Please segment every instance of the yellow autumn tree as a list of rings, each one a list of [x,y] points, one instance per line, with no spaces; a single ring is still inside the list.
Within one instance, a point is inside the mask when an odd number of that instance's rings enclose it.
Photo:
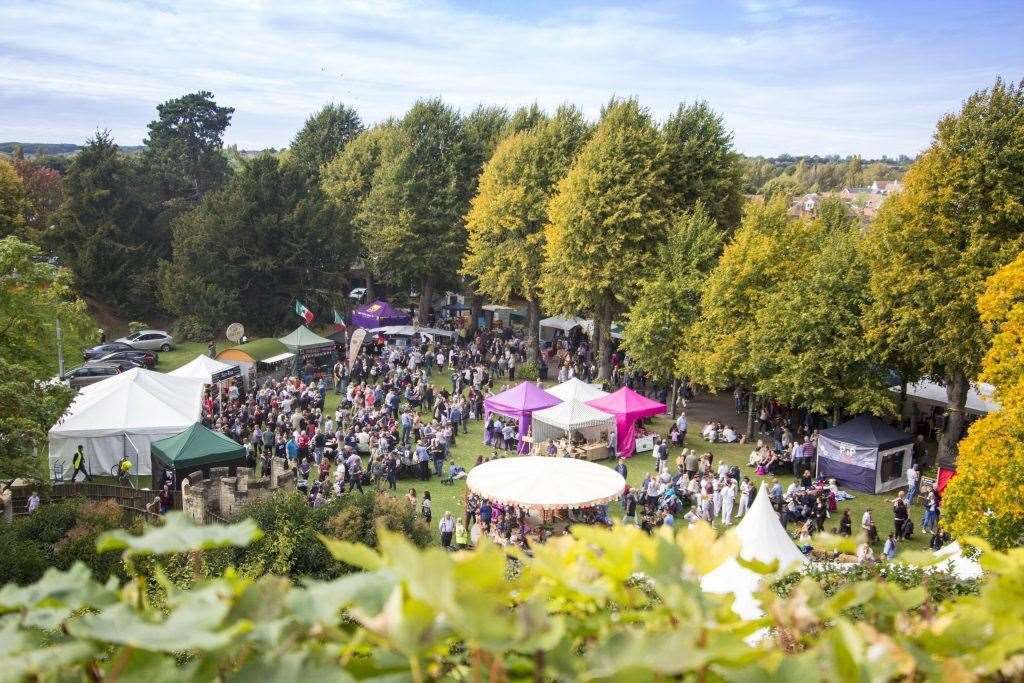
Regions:
[[[967,436],[960,444],[958,472],[948,486],[943,507],[949,530],[955,536],[980,535],[1000,549],[1024,544],[1024,353],[1024,252],[988,280],[985,292],[978,299],[978,309],[982,323],[993,333],[992,344],[983,360],[981,379],[996,385],[996,397],[1002,408],[973,423]]]

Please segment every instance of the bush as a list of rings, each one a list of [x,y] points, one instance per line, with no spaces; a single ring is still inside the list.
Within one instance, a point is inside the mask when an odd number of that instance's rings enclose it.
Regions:
[[[194,315],[187,315],[178,320],[174,329],[175,337],[180,340],[203,342],[207,341],[215,336],[214,326]]]
[[[150,326],[144,323],[132,321],[133,322],[129,322],[129,334],[133,334],[149,328]]]
[[[539,378],[539,369],[536,364],[536,363],[528,361],[521,364],[516,368],[516,377],[521,380],[533,381]]]

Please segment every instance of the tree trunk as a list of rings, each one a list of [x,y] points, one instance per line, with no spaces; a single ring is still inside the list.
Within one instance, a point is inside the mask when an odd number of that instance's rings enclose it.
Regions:
[[[902,381],[900,386],[899,403],[899,413],[901,420],[903,416],[906,405],[908,385],[906,381]]]
[[[483,297],[475,290],[475,281],[471,281],[468,285],[469,313],[469,320],[466,329],[466,333],[467,339],[472,340],[478,329],[478,321],[482,313]]]
[[[955,469],[958,452],[958,445],[964,424],[965,415],[964,411],[969,385],[967,377],[963,372],[956,371],[946,376],[947,408],[947,414],[944,428],[939,436],[937,457],[939,466],[949,469]]]
[[[433,294],[433,279],[431,275],[426,275],[421,279],[420,298],[418,310],[418,323],[422,326],[426,326],[430,325],[429,316],[431,309],[431,302]]]
[[[839,424],[842,416],[842,410],[840,406],[837,405],[833,407],[833,415],[832,413],[833,422],[832,426],[834,427]]]
[[[528,315],[527,313],[526,332],[527,356],[529,361],[539,366],[540,351],[539,334],[540,309],[538,301],[532,300],[527,305]]]
[[[677,419],[677,407],[679,383],[678,378],[673,378],[671,385],[670,404],[671,402],[671,418],[673,422]]]
[[[755,410],[755,397],[752,391],[748,394],[748,401],[747,420],[746,431],[749,441],[753,442],[754,438]]]
[[[601,305],[599,320],[595,321],[597,330],[599,335],[598,344],[598,351],[600,359],[598,379],[604,381],[610,381],[611,377],[611,321],[612,315],[611,302],[606,299]]]
[[[365,297],[367,302],[371,302],[377,300],[377,288],[373,277],[368,267],[365,269],[366,291]]]

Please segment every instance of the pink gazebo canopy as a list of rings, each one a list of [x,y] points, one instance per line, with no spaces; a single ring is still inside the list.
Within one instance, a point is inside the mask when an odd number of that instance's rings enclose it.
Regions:
[[[617,452],[623,456],[630,456],[634,453],[636,435],[635,424],[637,420],[664,413],[667,409],[666,405],[648,398],[627,387],[624,387],[609,395],[585,402],[593,407],[616,416]]]
[[[531,382],[523,382],[518,386],[484,400],[486,420],[492,412],[519,420],[519,452],[527,452],[522,438],[529,430],[532,412],[560,404],[561,400],[545,391]]]

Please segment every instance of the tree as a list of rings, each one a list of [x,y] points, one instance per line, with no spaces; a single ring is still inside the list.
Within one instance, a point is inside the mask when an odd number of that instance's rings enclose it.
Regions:
[[[943,511],[948,531],[957,537],[980,535],[1000,549],[1024,544],[1024,429],[1024,362],[1020,350],[1024,344],[1024,252],[988,280],[985,291],[977,302],[982,323],[993,335],[991,345],[982,362],[981,380],[996,385],[995,397],[1002,406],[972,424],[967,436],[959,445],[958,471],[944,492]]]
[[[518,108],[510,117],[505,127],[504,136],[508,136],[531,129],[537,125],[547,120],[547,115],[541,110],[536,102],[530,105]]]
[[[724,233],[699,199],[693,210],[676,216],[669,226],[667,240],[659,248],[656,276],[644,281],[627,316],[623,334],[622,347],[638,368],[657,381],[673,380],[672,412],[675,416],[677,380],[676,361],[681,343],[685,343],[685,331],[697,318],[703,282],[716,263],[724,243]]]
[[[856,155],[850,157],[843,172],[843,178],[842,182],[845,187],[857,187],[862,186],[865,178],[860,157]]]
[[[748,203],[742,223],[730,240],[717,263],[705,281],[700,298],[700,315],[686,333],[684,346],[679,355],[677,373],[718,390],[737,384],[753,390],[767,371],[756,360],[754,348],[759,332],[757,315],[765,297],[772,291],[776,283],[789,277],[796,270],[804,267],[803,255],[809,253],[808,224],[789,220],[785,203],[777,201],[764,205]],[[754,403],[750,400],[746,433],[752,435]]]
[[[97,297],[128,314],[148,312],[155,303],[154,271],[161,247],[155,246],[151,230],[153,212],[146,208],[136,191],[141,182],[137,166],[123,156],[107,132],[99,132],[76,155],[64,182],[65,196],[57,216],[53,242],[57,254],[74,275],[77,288],[85,294]]]
[[[511,135],[500,144],[484,168],[479,187],[466,220],[469,237],[467,250],[463,263],[463,272],[475,279],[479,291],[497,301],[509,302],[519,298],[528,304],[527,335],[530,360],[536,364],[539,356],[538,331],[543,255],[549,202],[558,181],[565,175],[587,134],[587,127],[579,110],[564,106],[551,119],[528,130]]]
[[[457,286],[454,279],[465,248],[466,234],[464,219],[470,200],[467,156],[471,154],[460,117],[456,111],[438,99],[418,101],[398,124],[396,132],[400,139],[383,147],[380,163],[375,172],[369,192],[356,219],[372,245],[377,273],[394,284],[419,286],[419,321],[426,322],[436,287]]]
[[[10,236],[0,239],[0,407],[0,477],[38,476],[38,460],[33,457],[33,449],[45,443],[47,431],[66,409],[74,392],[59,384],[42,384],[37,381],[55,373],[57,369],[57,342],[55,325],[60,321],[63,334],[63,352],[66,358],[76,358],[95,331],[95,326],[86,313],[86,307],[71,288],[71,273],[46,262],[37,246]]]
[[[343,151],[346,145],[365,130],[357,111],[340,103],[327,105],[307,119],[303,127],[296,135],[291,144],[291,152],[297,165],[301,168],[312,178],[319,178],[322,167]]]
[[[701,201],[713,220],[723,229],[730,231],[738,225],[742,212],[742,169],[739,156],[732,148],[732,133],[726,130],[720,117],[703,101],[687,106],[682,103],[662,127],[665,182],[668,210],[674,214],[691,210]]]
[[[794,178],[790,175],[780,175],[770,180],[763,186],[762,191],[766,203],[780,199],[788,203],[795,195],[799,193],[800,189]]]
[[[234,108],[217,106],[211,92],[201,91],[170,100],[157,106],[158,118],[148,125],[149,134],[144,143],[142,163],[158,203],[165,206],[176,201],[183,201],[189,204],[195,204],[209,191],[220,186],[229,175],[228,162],[222,152],[224,132],[229,125]]]
[[[344,281],[351,256],[349,242],[337,230],[336,208],[325,199],[318,185],[309,185],[303,169],[267,153],[245,162],[245,166],[223,189],[210,193],[197,208],[176,218],[173,224],[173,261],[161,267],[160,290],[164,302],[176,315],[198,321],[205,330],[213,331],[239,319],[255,332],[272,333],[293,322],[292,301],[297,298],[317,308],[336,292]]]
[[[322,173],[322,187],[325,194],[333,203],[338,213],[339,230],[345,234],[353,244],[353,252],[361,257],[368,273],[368,293],[371,299],[376,296],[373,278],[383,272],[383,264],[378,263],[379,253],[376,247],[375,236],[370,227],[360,221],[360,217],[369,215],[365,210],[365,205],[371,189],[374,177],[387,150],[391,150],[399,144],[400,134],[395,121],[389,120],[362,133],[349,143],[344,150],[324,167]]]
[[[3,157],[0,157],[0,238],[13,235],[21,237],[25,236],[25,215],[28,207],[23,184],[13,165]]]
[[[892,409],[892,394],[888,389],[885,368],[878,363],[863,336],[861,318],[869,303],[867,287],[869,272],[860,247],[862,239],[859,226],[850,218],[844,205],[837,199],[822,201],[817,219],[809,225],[800,249],[793,249],[790,255],[798,267],[787,271],[786,277],[776,280],[768,291],[760,293],[754,316],[754,334],[750,349],[752,363],[762,369],[754,387],[758,393],[776,398],[790,405],[825,414],[832,413],[834,422],[838,422],[843,411],[884,413]]]
[[[52,225],[57,211],[63,199],[63,190],[61,174],[53,169],[23,158],[16,158],[14,164],[15,169],[21,179],[25,194],[25,223],[28,237],[32,242],[42,245],[48,241],[47,232]]]
[[[559,183],[548,210],[550,222],[546,228],[545,262],[542,283],[545,304],[552,310],[562,314],[593,313],[596,319],[600,362],[599,378],[607,380],[610,376],[610,330],[613,316],[625,311],[657,256],[650,246],[663,240],[666,229],[664,177],[660,164],[660,138],[648,112],[633,99],[612,101],[606,108],[592,136],[580,151],[568,173]]]
[[[944,467],[955,468],[958,442],[962,435],[968,382],[977,377],[991,335],[979,318],[976,302],[988,277],[1024,249],[1024,84],[1007,84],[1000,80],[993,87],[973,94],[958,113],[941,119],[932,145],[906,173],[903,190],[885,202],[867,238],[872,304],[866,317],[866,331],[881,357],[892,366],[916,366],[922,374],[945,384],[947,392],[947,418],[939,439],[939,463]]]

